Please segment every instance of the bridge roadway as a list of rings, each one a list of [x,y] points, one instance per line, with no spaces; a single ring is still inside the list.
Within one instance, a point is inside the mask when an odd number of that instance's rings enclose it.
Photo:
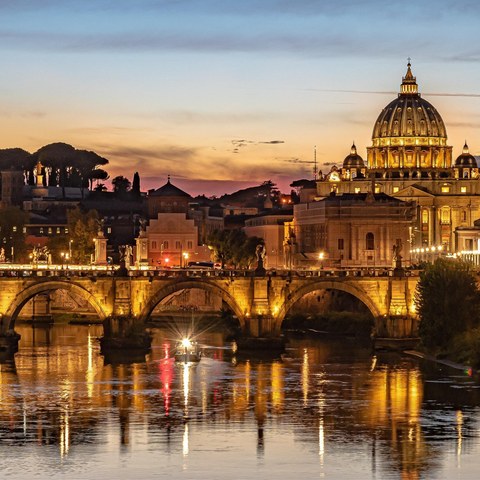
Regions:
[[[274,275],[254,276],[254,271],[204,271],[192,270],[170,271],[130,271],[128,276],[114,276],[112,272],[105,271],[77,272],[55,269],[26,273],[3,270],[0,274],[0,346],[14,331],[15,321],[24,305],[36,295],[62,289],[79,295],[90,303],[102,320],[118,316],[132,316],[146,322],[156,306],[169,295],[183,289],[200,288],[220,296],[237,316],[244,333],[251,336],[275,336],[280,332],[281,324],[290,308],[307,293],[322,289],[341,290],[354,296],[366,305],[374,317],[376,333],[379,337],[401,339],[416,337],[418,322],[413,301],[418,276],[388,276],[388,272],[371,270],[368,275],[358,276],[346,271],[278,272]]]

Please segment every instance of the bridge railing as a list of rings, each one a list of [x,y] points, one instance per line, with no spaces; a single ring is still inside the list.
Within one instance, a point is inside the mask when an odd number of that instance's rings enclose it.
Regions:
[[[42,277],[46,276],[63,277],[92,277],[113,276],[120,266],[62,265],[54,265],[40,264],[36,265],[0,264],[0,277]],[[160,278],[183,277],[252,277],[256,276],[255,270],[213,269],[183,268],[175,269],[155,268],[139,269],[135,267],[128,269],[128,277],[155,277]],[[393,270],[385,268],[349,268],[345,269],[283,270],[275,269],[267,270],[264,276],[285,278],[310,277],[334,278],[345,277],[387,277],[393,275]],[[419,271],[411,270],[406,270],[405,275],[417,276]]]

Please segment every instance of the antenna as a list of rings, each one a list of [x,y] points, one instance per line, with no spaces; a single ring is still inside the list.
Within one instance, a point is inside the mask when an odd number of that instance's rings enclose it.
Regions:
[[[314,180],[317,180],[317,176],[318,172],[317,167],[317,157],[316,159],[317,148],[315,144],[314,151],[314,166],[313,168]]]

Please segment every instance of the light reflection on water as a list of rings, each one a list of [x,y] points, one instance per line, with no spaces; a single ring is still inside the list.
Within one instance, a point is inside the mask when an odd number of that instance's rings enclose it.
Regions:
[[[210,346],[199,364],[177,364],[170,356],[173,343],[168,330],[157,330],[150,356],[121,363],[102,357],[97,338],[103,333],[100,326],[56,325],[49,329],[20,325],[17,329],[23,338],[13,363],[2,363],[0,371],[0,471],[7,478],[123,478],[268,479],[351,478],[362,479],[477,478],[479,393],[475,380],[428,365],[420,367],[417,360],[390,354],[376,354],[352,341],[292,340],[283,358],[257,358],[232,352],[219,334],[205,334],[198,342]]]

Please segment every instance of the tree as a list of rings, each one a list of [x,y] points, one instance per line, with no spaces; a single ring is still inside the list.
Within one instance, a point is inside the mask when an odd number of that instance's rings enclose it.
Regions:
[[[69,187],[86,188],[93,183],[93,179],[106,179],[109,175],[98,167],[108,164],[108,160],[91,151],[83,150],[78,150],[68,144],[58,142],[42,147],[28,158],[26,162],[26,168],[29,172],[29,183],[33,185],[33,171],[39,161],[48,172],[49,186],[58,186],[62,187],[63,196],[65,196],[65,188]]]
[[[72,262],[82,264],[89,263],[94,250],[94,238],[96,238],[98,230],[98,214],[96,210],[90,210],[85,213],[78,207],[67,211],[68,234],[69,248],[71,241]]]
[[[232,230],[216,230],[209,235],[207,240],[209,247],[213,250],[216,261],[220,262],[223,269],[227,263],[236,268],[249,268],[255,259],[256,248],[259,243],[263,244],[264,240],[258,237],[249,237],[240,229]]]
[[[140,197],[141,193],[140,192],[140,180],[139,173],[137,172],[135,172],[131,191],[134,197]]]
[[[476,279],[469,269],[469,265],[460,261],[443,259],[439,258],[432,264],[426,264],[425,270],[420,274],[420,278],[415,295],[415,304],[420,317],[419,334],[423,343],[427,348],[444,350],[451,345],[454,338],[468,329],[472,329],[480,326],[480,293],[477,287]]]
[[[11,148],[7,149],[0,149],[0,171],[13,169],[16,170],[25,170],[27,161],[31,154],[28,152],[20,148]],[[1,175],[0,177],[0,189],[1,187]]]
[[[57,235],[59,234],[50,236],[47,242],[47,246],[52,256],[53,263],[61,264],[66,261],[65,254],[69,253],[69,239],[68,235]],[[62,253],[64,254],[62,257]]]
[[[114,193],[120,196],[125,195],[130,188],[131,182],[125,177],[120,175],[116,177],[112,180],[112,184],[114,188]]]
[[[26,233],[24,233],[23,227],[29,222],[29,213],[22,211],[19,207],[13,206],[0,209],[0,248],[3,248],[6,258],[15,263],[25,259],[27,247],[26,242]]]

